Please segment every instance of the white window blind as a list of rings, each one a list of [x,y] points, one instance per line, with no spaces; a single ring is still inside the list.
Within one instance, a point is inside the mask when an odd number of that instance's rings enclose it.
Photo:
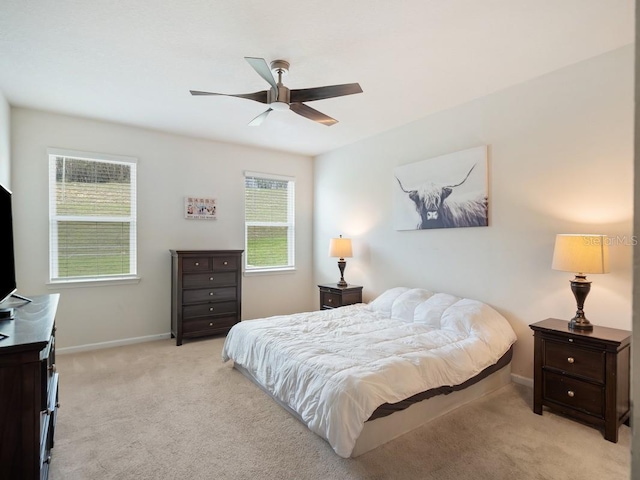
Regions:
[[[137,275],[136,248],[136,169],[137,163],[136,158],[49,149],[50,269],[51,282],[103,280],[131,278]]]
[[[294,252],[295,248],[295,217],[294,213],[295,197],[295,178],[251,172],[245,172],[245,271],[263,271],[290,270],[295,268]]]

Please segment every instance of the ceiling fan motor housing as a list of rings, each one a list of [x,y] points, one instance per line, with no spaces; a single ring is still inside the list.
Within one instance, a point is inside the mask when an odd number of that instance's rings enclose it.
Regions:
[[[270,105],[276,103],[283,103],[287,105],[290,103],[290,90],[286,87],[282,85],[278,85],[277,89],[271,88],[268,92],[267,100]],[[279,108],[273,108],[277,110]]]

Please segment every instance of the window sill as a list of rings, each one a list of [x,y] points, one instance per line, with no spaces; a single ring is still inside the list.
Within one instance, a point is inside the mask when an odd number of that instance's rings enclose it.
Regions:
[[[274,269],[252,270],[244,270],[243,275],[247,277],[252,276],[273,275],[288,274],[292,274],[296,272],[296,268],[284,268],[280,269]]]
[[[136,284],[140,283],[141,277],[136,276],[134,277],[116,277],[108,279],[85,279],[59,280],[51,281],[46,284],[48,289],[71,288],[86,287],[109,286],[115,285]]]

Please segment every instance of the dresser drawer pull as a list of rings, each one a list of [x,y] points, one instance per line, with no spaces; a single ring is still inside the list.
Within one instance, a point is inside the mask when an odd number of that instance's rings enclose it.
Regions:
[[[332,303],[332,299],[328,299],[328,303]]]
[[[213,312],[214,311],[214,307],[210,307],[209,310],[209,311]]]
[[[223,262],[224,265],[228,265],[228,262],[226,261]]]
[[[572,343],[573,343],[573,339],[569,339],[568,341]]]
[[[57,368],[55,364],[55,363],[51,365],[48,369],[51,373],[55,373],[57,372]]]
[[[567,393],[568,396],[572,398],[576,395],[575,394],[574,391],[570,390]]]
[[[210,321],[209,326],[213,326],[213,322],[211,322]]]
[[[209,280],[212,281],[214,280],[214,277],[210,277]]]
[[[573,364],[575,361],[573,357],[568,357],[567,359],[568,363]]]
[[[214,294],[214,292],[209,292],[209,296],[213,296]]]

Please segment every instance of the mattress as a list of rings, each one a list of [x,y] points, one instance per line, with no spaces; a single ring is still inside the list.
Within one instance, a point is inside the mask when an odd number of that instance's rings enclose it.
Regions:
[[[313,431],[327,440],[337,454],[344,457],[350,456],[366,421],[382,404],[394,404],[431,389],[462,384],[498,362],[509,350],[516,338],[507,320],[489,306],[478,301],[402,287],[398,290],[388,291],[370,304],[359,304],[328,310],[246,321],[236,324],[227,335],[222,353],[223,361],[232,361],[244,369],[272,396],[292,410]]]

